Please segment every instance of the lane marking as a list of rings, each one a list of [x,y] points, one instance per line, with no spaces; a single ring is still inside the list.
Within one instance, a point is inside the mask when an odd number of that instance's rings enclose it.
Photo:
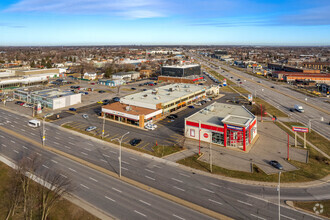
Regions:
[[[181,191],[186,191],[184,189],[174,186],[173,187]]]
[[[295,219],[282,214],[280,215],[283,217],[291,220],[295,220]]]
[[[100,159],[101,161],[107,163],[107,161],[103,159]]]
[[[153,166],[159,168],[163,168],[157,165],[153,165]]]
[[[1,138],[4,138],[4,136],[0,135]]]
[[[239,200],[236,201],[246,205],[251,206],[252,206],[252,204]]]
[[[10,141],[15,144],[16,142],[12,140]]]
[[[115,200],[107,196],[105,196],[105,198],[111,201],[115,202]]]
[[[125,161],[122,160],[122,163],[130,165],[129,164],[129,163]]]
[[[256,215],[252,214],[249,214],[252,216],[259,219],[266,220],[266,219]]]
[[[77,171],[69,167],[68,169],[74,172],[78,172]]]
[[[128,169],[124,167],[120,167],[124,170],[128,170]]]
[[[91,177],[88,178],[94,181],[94,182],[98,182],[99,181]]]
[[[12,123],[10,126],[15,127]]]
[[[179,219],[184,220],[185,220],[185,219],[177,215],[173,214],[173,216]]]
[[[72,148],[68,146],[64,146],[65,148],[70,149]]]
[[[75,139],[72,137],[68,137],[73,140]]]
[[[28,159],[31,160],[33,159],[27,156]]]
[[[59,140],[61,138],[55,137],[55,139]]]
[[[80,184],[81,186],[87,189],[91,189],[90,188],[82,184]]]
[[[117,154],[117,152],[109,150],[111,153]]]
[[[63,174],[61,174],[59,175],[65,178],[67,178],[67,176]]]
[[[154,173],[154,171],[148,169],[144,169],[147,171],[151,173]]]
[[[215,193],[215,192],[205,188],[200,188],[203,190],[211,193]]]
[[[19,129],[24,132],[26,131],[23,129]]]
[[[18,154],[20,153],[16,150],[12,150],[16,153]]]
[[[223,204],[219,202],[211,199],[207,199],[210,201],[216,203],[220,205],[221,205]]]
[[[170,178],[173,180],[178,182],[183,183],[183,181],[173,178]]]
[[[214,183],[210,183],[211,185],[219,187],[223,187],[219,185]]]
[[[88,145],[93,146],[93,144],[89,142],[87,142]]]
[[[145,204],[149,206],[151,206],[151,204],[142,200],[139,200],[140,202]]]
[[[249,194],[244,194],[247,196],[260,200],[268,203],[269,201],[265,199],[257,197],[258,196],[254,196]]]
[[[80,153],[87,156],[88,154],[84,152],[82,152]]]
[[[52,162],[57,164],[58,162],[52,159],[51,160]]]
[[[86,150],[91,152],[92,150],[88,148],[83,148]]]
[[[35,136],[35,134],[31,132],[30,134]]]
[[[155,181],[155,179],[151,177],[147,176],[144,176],[147,178]]]
[[[25,149],[29,149],[25,146],[21,146]]]
[[[110,158],[110,156],[105,154],[101,154],[105,157]]]
[[[43,164],[42,166],[46,168],[47,169],[49,169],[49,167]]]
[[[8,147],[4,144],[2,144],[3,147]]]
[[[67,142],[70,143],[68,144],[75,145],[75,144],[71,142]]]
[[[122,191],[113,187],[112,188],[113,190],[118,192],[121,193],[122,193]]]
[[[179,175],[187,177],[191,177],[190,176],[182,173],[179,173]]]
[[[146,215],[138,211],[134,210],[134,212],[143,216],[146,217]]]
[[[52,142],[55,144],[59,145],[59,143],[57,142]]]
[[[132,160],[138,161],[137,160],[136,158],[128,157]]]
[[[37,155],[42,156],[40,153],[36,152]]]

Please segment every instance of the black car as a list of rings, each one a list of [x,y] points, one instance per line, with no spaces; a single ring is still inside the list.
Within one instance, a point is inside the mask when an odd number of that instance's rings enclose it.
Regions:
[[[113,100],[115,102],[119,102],[120,100],[120,98],[118,97],[114,97]]]
[[[144,86],[144,84],[140,84],[137,86]]]
[[[77,111],[77,109],[75,108],[69,108],[69,111]]]
[[[136,90],[136,88],[132,87],[131,90]]]
[[[290,110],[289,108],[290,112],[294,112],[294,109],[290,108]]]
[[[168,119],[174,120],[176,118],[172,115],[167,116]]]
[[[271,86],[271,88],[276,88],[273,86]]]
[[[273,160],[269,161],[269,164],[274,167],[280,170],[284,169],[283,168],[281,164],[277,161],[276,160]]]
[[[107,91],[101,90],[97,92],[101,93],[105,93]]]
[[[175,117],[173,118],[177,118],[179,117],[175,114],[173,114],[169,115]]]
[[[139,139],[135,138],[131,140],[130,143],[133,147],[134,146],[138,145],[141,141],[141,139]]]

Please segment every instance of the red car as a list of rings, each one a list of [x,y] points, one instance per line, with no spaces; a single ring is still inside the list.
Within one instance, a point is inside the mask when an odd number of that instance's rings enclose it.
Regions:
[[[153,83],[151,83],[147,85],[151,86],[155,86],[154,85]]]
[[[91,83],[91,85],[95,85],[95,83]]]
[[[22,106],[26,103],[24,102],[23,102],[18,105]]]

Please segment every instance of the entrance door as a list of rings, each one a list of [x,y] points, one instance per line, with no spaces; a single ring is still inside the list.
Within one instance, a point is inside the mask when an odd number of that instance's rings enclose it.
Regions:
[[[235,131],[230,131],[230,146],[233,147],[237,147],[237,133],[239,132]]]

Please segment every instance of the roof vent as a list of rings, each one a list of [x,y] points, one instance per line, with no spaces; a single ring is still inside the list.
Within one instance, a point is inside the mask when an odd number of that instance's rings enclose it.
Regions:
[[[132,110],[131,106],[126,106],[126,111],[128,111]]]
[[[143,97],[147,97],[149,95],[146,94],[144,95],[143,96]]]
[[[211,105],[208,109],[209,111],[213,112],[215,107],[213,106],[215,105]]]

